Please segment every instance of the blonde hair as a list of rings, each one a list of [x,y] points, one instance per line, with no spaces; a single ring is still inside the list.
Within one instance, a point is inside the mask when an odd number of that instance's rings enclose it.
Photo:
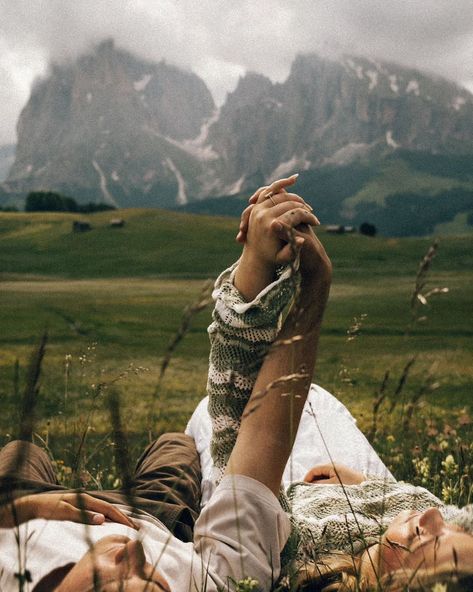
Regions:
[[[300,566],[297,579],[297,590],[308,592],[366,592],[381,591],[385,592],[424,591],[430,591],[436,583],[446,584],[446,592],[471,592],[473,588],[473,564],[468,571],[464,568],[452,572],[452,568],[440,567],[416,570],[400,570],[386,574],[380,577],[378,582],[373,584],[372,579],[363,575],[361,567],[361,557],[347,554],[333,554],[325,557],[323,561]]]

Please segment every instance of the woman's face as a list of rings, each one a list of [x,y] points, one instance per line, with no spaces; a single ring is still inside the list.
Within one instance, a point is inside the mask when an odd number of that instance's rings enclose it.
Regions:
[[[387,573],[405,569],[411,572],[421,569],[443,569],[455,571],[471,569],[473,562],[473,537],[458,526],[447,524],[437,508],[430,508],[422,512],[412,511],[403,511],[394,519],[383,536],[381,542],[365,551],[363,555],[362,562],[368,572],[377,573],[378,578]]]

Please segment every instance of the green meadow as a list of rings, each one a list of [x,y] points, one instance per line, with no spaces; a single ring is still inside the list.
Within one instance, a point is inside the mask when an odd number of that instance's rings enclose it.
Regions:
[[[206,332],[212,307],[191,313],[184,310],[198,300],[209,281],[238,257],[240,247],[234,240],[238,221],[157,210],[128,210],[83,216],[93,226],[89,232],[72,233],[72,214],[46,214],[0,213],[0,395],[2,399],[0,434],[3,443],[15,435],[18,425],[18,406],[25,384],[29,356],[46,330],[48,339],[39,382],[39,393],[35,417],[35,437],[49,447],[54,457],[69,465],[79,442],[83,443],[84,464],[100,485],[114,477],[103,473],[112,446],[106,394],[113,391],[120,395],[122,416],[133,452],[151,437],[168,430],[182,430],[196,403],[205,393],[208,342]],[[448,293],[434,294],[413,310],[410,303],[419,263],[433,239],[401,239],[371,238],[355,235],[327,235],[322,228],[319,233],[334,263],[334,281],[322,337],[315,381],[337,395],[350,408],[392,467],[397,461],[404,477],[415,478],[411,460],[399,463],[406,441],[411,448],[428,446],[449,427],[446,437],[453,455],[463,455],[462,466],[471,466],[471,447],[465,452],[465,443],[471,442],[470,406],[473,383],[473,317],[471,313],[473,290],[473,237],[443,238],[429,269],[423,295],[433,288],[448,288]],[[125,220],[124,228],[110,228],[109,219],[118,215]],[[439,464],[446,448],[431,451]],[[169,362],[161,380],[159,374],[164,360]],[[373,402],[380,398],[379,410],[373,416]],[[438,433],[432,437],[433,422]]]

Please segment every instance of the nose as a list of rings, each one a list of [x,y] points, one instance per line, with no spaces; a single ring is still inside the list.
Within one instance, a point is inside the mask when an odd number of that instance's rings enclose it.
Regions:
[[[419,526],[426,530],[430,533],[434,535],[439,534],[445,524],[442,516],[440,512],[437,508],[429,508],[420,515],[419,520]]]
[[[137,540],[129,540],[126,544],[119,548],[115,556],[115,563],[123,568],[129,576],[135,574],[141,575],[146,561],[144,550],[141,542]]]

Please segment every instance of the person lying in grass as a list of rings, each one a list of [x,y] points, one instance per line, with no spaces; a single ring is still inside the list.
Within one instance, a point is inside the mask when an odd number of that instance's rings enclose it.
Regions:
[[[323,465],[314,467],[306,463],[305,471],[288,491],[291,518],[298,544],[295,556],[299,584],[309,589],[329,591],[401,590],[428,589],[431,583],[450,581],[448,590],[473,590],[473,505],[461,510],[444,504],[425,489],[397,482],[374,462],[377,478],[369,479],[359,471],[368,467],[333,464],[332,459],[356,458],[352,446],[363,445],[363,435],[354,433],[345,420],[338,425],[324,426],[324,414],[318,415],[320,399],[311,392],[306,410],[305,431],[325,432],[329,437],[318,440],[318,445],[327,447]],[[211,344],[208,385],[209,400],[208,408],[213,430],[211,440],[199,444],[199,424],[188,431],[196,438],[201,451],[209,445],[213,460],[214,475],[206,477],[205,482],[219,481],[231,459],[230,455],[244,422],[259,410],[258,404],[266,401],[268,384],[263,389],[260,384],[261,363],[299,354],[299,339],[306,341],[305,323],[311,320],[303,307],[311,305],[304,301],[291,343],[278,334],[282,312],[292,297],[298,298],[299,290],[304,291],[309,272],[306,266],[304,245],[310,244],[312,230],[306,225],[290,225],[291,211],[282,217],[279,211],[300,198],[284,190],[294,179],[281,184],[262,188],[255,193],[243,215],[237,239],[245,244],[239,262],[218,277],[214,293],[216,301],[212,324],[209,329]],[[277,381],[278,388],[289,402],[289,414],[294,409],[299,414],[301,402],[293,388],[293,376],[282,363]],[[300,269],[296,272],[296,264],[285,265],[290,234],[293,247],[303,240]],[[303,351],[311,353],[306,359],[298,357],[298,368],[311,368],[315,354],[306,347]],[[337,441],[339,450],[331,450],[329,431],[344,430]],[[251,459],[259,454],[260,438],[255,438]],[[263,235],[270,237],[263,248],[257,249]],[[297,440],[293,458],[300,456]],[[313,298],[325,298],[314,290]],[[258,436],[267,437],[265,429]],[[264,422],[272,422],[268,414]],[[292,473],[290,464],[285,473]]]
[[[113,496],[91,491],[90,495],[58,490],[52,468],[46,456],[29,443],[14,443],[3,449],[0,465],[9,468],[2,474],[3,496],[0,519],[0,585],[2,591],[62,592],[155,591],[211,591],[236,589],[238,581],[248,578],[262,590],[270,590],[279,576],[281,552],[290,534],[290,523],[277,498],[285,465],[289,456],[314,368],[319,332],[331,282],[331,265],[322,245],[308,228],[318,222],[299,196],[281,199],[278,194],[284,182],[274,185],[274,196],[259,206],[260,215],[249,220],[251,235],[259,238],[251,245],[245,245],[245,261],[238,273],[238,284],[264,289],[268,283],[268,264],[291,264],[297,257],[300,261],[297,297],[280,331],[268,333],[268,338],[280,344],[259,366],[250,403],[251,411],[242,420],[221,481],[211,499],[193,525],[193,518],[199,500],[195,491],[198,478],[195,449],[189,449],[189,437],[182,435],[178,443],[186,452],[178,460],[166,457],[165,451],[172,455],[173,443],[165,439],[154,443],[138,462],[134,489]],[[279,379],[282,375],[290,377],[291,397],[286,396],[287,384]],[[292,290],[288,290],[278,307],[293,296]],[[286,228],[283,241],[273,234]],[[290,230],[302,225],[294,239]],[[167,518],[168,528],[156,519]],[[186,538],[193,526],[193,539]],[[164,503],[169,505],[164,513],[160,508]],[[31,493],[40,489],[49,493]]]

